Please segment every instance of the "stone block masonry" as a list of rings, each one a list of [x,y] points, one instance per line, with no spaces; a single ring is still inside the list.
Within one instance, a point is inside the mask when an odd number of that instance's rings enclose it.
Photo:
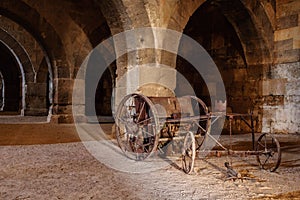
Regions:
[[[281,64],[275,65],[272,69],[272,79],[265,81],[264,86],[264,91],[265,95],[281,95],[280,104],[272,105],[265,102],[263,106],[263,132],[292,133],[300,133],[300,82],[300,61],[295,63],[291,63]],[[270,102],[275,103],[274,99]]]

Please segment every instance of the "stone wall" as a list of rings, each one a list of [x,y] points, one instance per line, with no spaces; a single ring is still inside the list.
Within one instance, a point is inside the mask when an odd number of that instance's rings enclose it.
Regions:
[[[112,35],[128,30],[145,27],[159,27],[171,29],[188,35],[204,46],[213,58],[220,70],[225,84],[228,101],[228,111],[242,112],[241,108],[248,108],[248,104],[253,104],[256,117],[257,131],[293,133],[299,132],[299,72],[300,50],[300,0],[257,0],[253,1],[239,0],[213,0],[209,1],[201,0],[160,0],[156,1],[122,0],[103,1],[97,0],[74,1],[20,0],[2,0],[0,4],[0,14],[15,22],[5,22],[0,18],[2,28],[5,28],[26,48],[34,70],[36,80],[29,81],[27,85],[27,102],[28,114],[37,114],[45,109],[45,102],[47,90],[47,76],[38,76],[39,72],[47,74],[47,68],[44,57],[48,57],[53,78],[53,112],[52,121],[61,123],[72,122],[72,96],[74,79],[82,63],[91,50],[104,40]],[[160,50],[146,49],[133,51],[124,55],[118,55],[127,44],[122,40],[118,41],[107,51],[115,51],[118,57],[116,61],[99,83],[96,98],[99,103],[96,107],[102,113],[109,113],[110,102],[112,87],[116,86],[125,91],[131,91],[132,77],[128,77],[128,81],[122,82],[122,78],[135,67],[140,66],[134,76],[137,89],[150,96],[172,95],[172,92],[155,84],[143,86],[147,78],[155,80],[158,73],[170,88],[176,90],[176,73],[163,73],[163,69],[158,69],[149,76],[149,67],[154,66],[169,66],[171,71],[176,68],[179,72],[187,77],[195,87],[196,93],[206,99],[210,98],[207,92],[207,85],[200,89],[196,86],[203,83],[200,77],[194,76],[194,72],[184,60],[177,57],[175,53]],[[151,35],[138,41],[137,45],[143,45],[144,41],[151,42],[163,46],[169,35]],[[201,22],[211,10],[218,8],[218,16],[214,16]],[[92,96],[84,96],[82,101],[83,105],[96,99]],[[200,11],[205,15],[194,18]],[[223,20],[222,24],[212,19]],[[218,83],[209,83],[210,87]]]
[[[294,133],[300,133],[300,125],[299,120],[300,114],[299,110],[300,94],[299,86],[300,82],[299,78],[300,74],[299,70],[300,68],[300,1],[286,1],[278,0],[276,3],[276,29],[274,33],[274,63],[271,68],[268,79],[264,80],[263,85],[263,92],[265,96],[263,108],[264,112],[263,122],[264,126],[262,131],[265,132]]]

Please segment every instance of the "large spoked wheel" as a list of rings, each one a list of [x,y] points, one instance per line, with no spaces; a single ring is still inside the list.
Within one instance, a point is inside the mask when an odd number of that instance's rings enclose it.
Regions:
[[[256,149],[258,153],[257,158],[260,168],[273,172],[279,167],[281,160],[281,152],[279,143],[277,139],[271,134],[265,133],[260,136],[257,142]]]
[[[119,146],[126,156],[132,159],[137,160],[143,160],[150,156],[156,149],[158,144],[159,134],[159,126],[156,111],[154,106],[150,100],[146,96],[139,94],[131,94],[124,97],[120,104],[119,104],[115,119],[116,125],[116,135]]]
[[[195,96],[185,96],[182,98],[189,99],[191,106],[187,109],[189,109],[190,117],[192,118],[196,117],[194,118],[200,117],[199,120],[194,120],[190,129],[195,135],[196,150],[200,149],[206,137],[206,134],[210,132],[211,119],[209,115],[208,109],[206,105],[202,100]],[[183,112],[185,112],[184,109]]]
[[[185,173],[189,174],[193,172],[194,164],[195,160],[196,152],[195,138],[193,133],[189,131],[186,135],[184,141],[182,152],[182,168]]]

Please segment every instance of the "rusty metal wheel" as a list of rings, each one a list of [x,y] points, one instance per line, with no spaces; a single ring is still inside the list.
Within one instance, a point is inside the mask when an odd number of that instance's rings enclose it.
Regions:
[[[210,132],[211,124],[211,118],[209,117],[209,113],[208,109],[206,105],[202,100],[195,96],[188,96],[188,95],[181,98],[188,99],[190,103],[190,107],[188,107],[188,111],[183,110],[182,112],[189,112],[191,118],[200,116],[200,119],[196,120],[193,120],[192,126],[191,126],[189,130],[193,132],[195,136],[196,147],[196,151],[200,149],[206,137],[206,134]]]
[[[132,159],[137,160],[143,160],[150,156],[156,149],[158,144],[159,136],[159,126],[157,116],[157,112],[152,102],[146,96],[139,94],[131,94],[124,97],[120,103],[117,110],[115,119],[116,127],[116,135],[119,146],[126,156]]]
[[[256,151],[258,152],[257,156],[257,160],[259,164],[260,168],[273,172],[279,167],[281,160],[281,153],[280,146],[278,141],[273,135],[268,133],[263,133],[258,139],[256,146]]]
[[[184,142],[182,152],[182,168],[185,173],[189,174],[193,172],[194,164],[196,155],[196,151],[195,138],[193,133],[189,131],[186,135],[184,139]]]

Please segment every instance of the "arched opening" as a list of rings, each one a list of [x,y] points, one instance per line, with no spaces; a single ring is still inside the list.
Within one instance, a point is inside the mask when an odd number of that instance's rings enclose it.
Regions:
[[[109,69],[107,68],[104,72],[104,73],[99,82],[98,83],[95,96],[95,103],[96,115],[99,116],[112,116],[111,101],[113,86],[112,77]]]
[[[248,28],[250,32],[255,32],[254,26],[241,25],[241,27],[236,27],[231,21],[228,10],[224,11],[225,7],[221,4],[214,4],[213,1],[204,3],[193,13],[184,29],[183,33],[193,38],[194,39],[205,48],[212,58],[220,71],[225,86],[227,99],[227,112],[244,113],[249,112],[257,102],[261,93],[258,80],[261,78],[263,68],[255,68],[251,69],[247,60],[247,53],[245,49],[250,50],[248,49],[255,48],[250,44],[252,39],[250,34],[247,42],[241,39],[241,34],[246,30],[240,31],[239,28]],[[203,99],[210,107],[210,100],[214,98],[214,94],[208,94],[207,89],[208,85],[203,80],[200,75],[193,70],[193,67],[186,61],[179,57],[177,57],[177,70],[189,80],[195,91],[197,96]],[[234,131],[240,132],[248,128],[241,123],[240,123]],[[218,82],[211,82],[213,83],[208,83],[210,88],[218,88]],[[247,10],[241,5],[240,13],[244,13],[242,15],[247,17]],[[245,34],[242,38],[246,38]]]
[[[21,71],[22,77],[22,109],[21,115],[40,116],[46,116],[52,113],[52,102],[53,97],[52,93],[53,87],[52,88],[53,81],[52,74],[51,65],[50,61],[46,52],[39,42],[35,39],[33,35],[30,33],[22,26],[9,18],[2,16],[0,19],[3,27],[0,27],[0,35],[1,41],[11,52],[14,56],[17,61]]]
[[[94,117],[97,116],[99,122],[110,122],[113,120],[112,115],[112,97],[114,85],[115,74],[116,62],[113,62],[109,67],[105,69],[101,77],[97,77],[97,74],[99,74],[96,69],[91,66],[87,68],[85,84],[85,115],[88,117],[89,121],[95,121]],[[97,86],[91,85],[92,80],[99,80]],[[92,87],[96,87],[96,90],[92,89]],[[91,92],[95,90],[95,93]]]
[[[12,114],[16,115],[21,114],[21,110],[23,109],[22,96],[22,76],[21,72],[20,67],[16,59],[9,49],[2,43],[0,41],[0,68],[2,79],[1,77],[2,83],[2,100],[5,100],[2,104],[2,112],[0,112],[0,114]],[[5,85],[5,87],[3,87],[3,82]]]
[[[36,115],[46,115],[51,114],[53,101],[53,85],[52,74],[50,70],[50,64],[46,57],[43,57],[42,61],[40,63],[39,69],[37,73],[36,79],[34,85],[37,87],[42,88],[39,93],[38,96],[38,105],[35,107],[39,109],[39,111],[35,111]],[[28,98],[34,98],[34,96],[30,97],[29,95]]]
[[[85,75],[85,117],[86,115],[89,122],[113,122],[112,111],[112,107],[111,103],[113,91],[114,86],[116,77],[116,61],[115,61],[105,68],[98,63],[99,62],[94,63],[90,60],[98,59],[97,58],[105,60],[102,54],[99,52],[97,50],[99,44],[111,36],[111,32],[109,26],[104,18],[100,12],[99,19],[98,23],[91,22],[95,27],[87,33],[89,40],[94,48],[90,55],[88,55],[94,59],[89,59]],[[107,49],[108,55],[113,54],[114,49]],[[93,84],[97,81],[97,85]]]

